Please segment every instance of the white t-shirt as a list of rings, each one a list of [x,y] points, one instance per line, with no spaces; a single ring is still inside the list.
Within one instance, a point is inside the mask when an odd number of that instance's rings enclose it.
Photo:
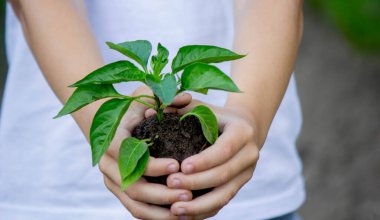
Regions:
[[[8,4],[7,12],[6,31],[7,52],[9,63],[9,68],[1,114],[0,129],[0,192],[0,220],[64,220],[89,219],[94,220],[113,219],[118,220],[133,219],[123,206],[104,186],[102,176],[98,169],[92,168],[90,147],[73,119],[69,116],[55,120],[51,119],[62,107],[44,78],[32,55],[24,38],[20,24]],[[105,41],[121,42],[130,40],[145,39],[150,40],[155,48],[159,41],[171,51],[171,60],[180,46],[191,44],[211,44],[231,48],[233,37],[233,0],[192,0],[111,0],[92,0],[86,2],[90,21],[106,62],[112,62],[122,58],[118,53],[107,48]],[[285,96],[274,120],[253,177],[239,192],[236,196],[214,219],[264,219],[281,215],[294,211],[302,204],[305,195],[300,161],[296,151],[295,142],[301,128],[301,112],[293,76]],[[195,94],[195,98],[223,107],[227,93],[213,90],[208,96]],[[138,83],[130,83],[117,88],[128,94],[135,89]],[[229,72],[229,64],[218,65],[225,71]]]

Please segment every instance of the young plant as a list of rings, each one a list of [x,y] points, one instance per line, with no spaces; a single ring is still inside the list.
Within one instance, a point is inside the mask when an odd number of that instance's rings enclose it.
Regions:
[[[237,86],[228,76],[215,66],[208,64],[239,59],[245,57],[227,49],[206,45],[192,45],[181,47],[172,61],[170,73],[161,73],[168,62],[169,51],[163,46],[158,43],[157,54],[150,58],[150,69],[147,67],[152,48],[151,43],[145,40],[138,40],[116,44],[107,41],[108,46],[133,60],[143,68],[141,69],[131,62],[126,60],[117,61],[106,65],[92,72],[82,79],[70,86],[76,89],[65,105],[55,118],[74,112],[98,99],[111,98],[100,107],[94,117],[90,131],[90,141],[92,152],[92,165],[96,165],[107,150],[115,134],[117,128],[123,115],[127,112],[130,105],[134,100],[156,110],[157,121],[161,121],[164,116],[163,111],[173,100],[176,94],[185,91],[192,91],[207,94],[209,89],[222,90],[233,92],[240,92]],[[133,137],[128,137],[121,143],[119,154],[119,168],[122,179],[122,187],[123,191],[142,176],[149,160],[149,147],[153,144],[151,139],[139,140]],[[199,119],[205,139],[212,145],[218,137],[218,124],[214,114],[207,106],[199,105],[179,119],[182,120],[189,115],[193,115]],[[152,90],[154,95],[128,96],[118,93],[111,84],[131,81],[138,81],[144,83]],[[152,99],[155,104],[146,103],[142,98]]]

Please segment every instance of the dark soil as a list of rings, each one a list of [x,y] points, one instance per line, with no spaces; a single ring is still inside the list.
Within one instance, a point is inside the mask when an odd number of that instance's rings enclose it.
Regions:
[[[151,156],[158,158],[172,158],[177,160],[181,164],[184,159],[200,152],[210,146],[209,144],[203,135],[200,122],[195,116],[189,116],[179,122],[180,116],[177,114],[169,113],[171,114],[164,114],[163,120],[160,122],[153,116],[142,121],[132,132],[132,136],[141,139],[151,138],[153,141],[153,145],[149,148]],[[158,183],[166,185],[167,176],[163,176],[159,177],[145,177],[149,182]],[[210,191],[212,189],[205,189],[203,190],[199,190],[193,191],[193,199]]]

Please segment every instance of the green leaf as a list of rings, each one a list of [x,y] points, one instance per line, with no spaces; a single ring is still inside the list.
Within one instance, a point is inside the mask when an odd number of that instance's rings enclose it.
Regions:
[[[194,64],[189,66],[185,68],[181,77],[181,91],[189,90],[204,93],[207,89],[223,90],[231,92],[240,92],[239,88],[235,84],[226,74],[216,67],[211,65],[199,63]]]
[[[135,169],[139,160],[144,154],[148,149],[148,147],[145,141],[132,137],[128,137],[123,141],[119,150],[119,168],[122,179],[123,179],[130,175]]]
[[[81,108],[95,101],[103,98],[112,97],[120,97],[121,95],[116,91],[112,85],[104,84],[106,85],[89,85],[78,87],[74,92],[60,111],[54,118],[57,118],[67,114],[69,114],[80,109]]]
[[[157,49],[158,52],[156,56],[152,56],[151,61],[151,66],[155,75],[159,75],[168,62],[169,51],[163,46],[159,43]]]
[[[92,84],[108,84],[124,82],[133,81],[144,81],[145,77],[145,73],[139,69],[132,63],[128,61],[119,61],[112,63],[108,64],[92,72],[85,77],[81,80],[77,82],[69,87],[75,87]]]
[[[218,126],[216,117],[212,110],[206,106],[202,105],[198,105],[200,106],[197,106],[189,112],[184,115],[180,118],[180,122],[181,121],[185,118],[190,115],[193,115],[198,118],[201,124],[202,130],[203,133],[205,137],[210,144],[214,144],[218,136]]]
[[[130,106],[132,99],[111,99],[104,103],[99,109],[95,115],[91,126],[90,133],[90,142],[92,150],[92,155],[93,167],[99,162],[101,158],[108,148],[115,134],[121,119]]]
[[[122,183],[121,187],[122,191],[125,191],[125,189],[137,181],[143,174],[146,168],[150,157],[149,151],[148,149],[140,159],[137,164],[133,172],[128,176],[122,179]]]
[[[169,105],[173,100],[176,94],[177,89],[177,85],[176,80],[173,74],[166,74],[162,80],[161,80],[153,75],[147,74],[146,77],[146,84],[152,89],[153,93],[159,97],[162,101],[164,105]]]
[[[111,48],[134,60],[138,63],[146,70],[147,64],[151,53],[152,47],[151,43],[149,41],[145,40],[137,40],[135,41],[130,41],[117,44],[115,44],[111,42],[106,42],[107,45]]]
[[[234,52],[227,49],[215,46],[205,45],[190,45],[186,46],[180,48],[172,63],[172,69],[173,73],[179,72],[181,70],[185,68],[185,67],[194,63],[216,63],[233,60],[240,59],[246,55],[239,55]]]
[[[199,89],[194,91],[205,95],[209,94],[208,93],[208,89]]]

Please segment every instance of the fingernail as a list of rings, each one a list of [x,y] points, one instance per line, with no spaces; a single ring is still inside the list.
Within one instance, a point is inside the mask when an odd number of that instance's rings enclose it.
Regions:
[[[178,188],[180,187],[181,183],[182,182],[178,179],[176,178],[174,179],[173,179],[172,183],[173,187]]]
[[[179,196],[179,200],[182,201],[189,201],[190,200],[190,196],[187,194],[180,194]]]
[[[172,164],[169,164],[167,168],[168,172],[172,173],[177,171],[177,167],[174,163],[170,163]]]
[[[186,212],[187,211],[183,208],[177,208],[176,211],[177,215],[184,215]]]
[[[192,173],[194,169],[194,166],[191,164],[187,164],[185,167],[185,172],[188,173]]]

